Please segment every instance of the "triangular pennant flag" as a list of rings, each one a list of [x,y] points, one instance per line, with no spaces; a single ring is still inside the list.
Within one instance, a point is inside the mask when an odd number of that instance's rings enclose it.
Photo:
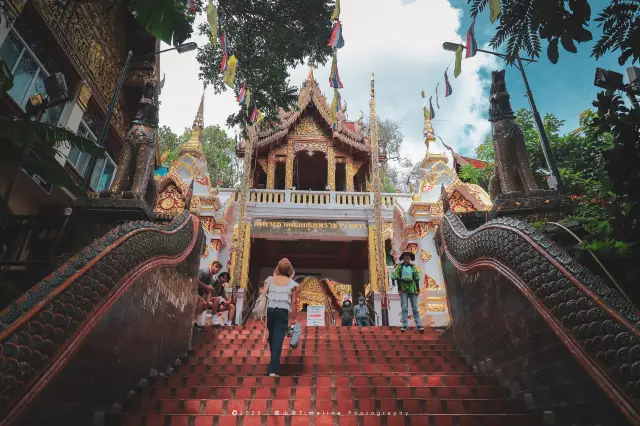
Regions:
[[[440,108],[439,105],[438,91],[439,83],[438,83],[436,87],[436,102],[437,108]],[[445,73],[446,75],[446,70]]]
[[[337,20],[334,26],[330,39],[328,46],[332,47],[335,49],[341,49],[344,45],[344,41],[342,33],[342,26],[339,20]]]
[[[432,97],[430,97],[429,104],[429,109],[430,119],[432,119],[432,121],[435,117],[435,111],[432,105]]]
[[[333,21],[339,18],[340,14],[340,0],[336,0],[336,4],[335,5],[334,10],[331,17],[331,21]]]
[[[242,88],[241,88],[237,98],[237,102],[241,105],[243,105],[246,101],[247,90],[246,87],[246,83],[243,83]]]
[[[252,124],[256,122],[260,122],[263,118],[264,116],[262,112],[256,107],[254,107],[250,117],[250,124]]]
[[[461,67],[462,55],[463,46],[461,44],[456,52],[455,60],[454,75],[455,79],[456,78],[460,75],[461,71]]]
[[[191,13],[195,13],[196,9],[195,8],[195,0],[189,0],[189,10]]]
[[[249,111],[249,107],[251,98],[251,93],[249,88],[247,88],[246,95],[246,102],[245,100],[246,109],[247,115]]]
[[[229,59],[226,71],[224,72],[223,79],[224,83],[228,85],[231,89],[235,87],[235,76],[237,60],[234,54]]]
[[[226,38],[224,34],[220,34],[220,43],[223,56],[222,59],[220,68],[220,72],[223,73],[227,70],[229,57],[228,56],[228,49],[227,42]]]
[[[475,19],[474,19],[467,33],[466,40],[466,58],[472,57],[476,55],[478,49],[474,31]]]
[[[426,120],[430,120],[430,114],[426,106],[426,104],[423,108],[424,118]]]
[[[489,0],[490,20],[491,23],[494,23],[496,20],[501,14],[501,5],[500,0]]]
[[[211,30],[211,43],[214,49],[217,44],[218,30],[217,26],[218,20],[217,11],[215,6],[211,0],[209,0],[209,4],[207,8],[207,20]]]
[[[447,97],[451,95],[453,93],[451,84],[450,83],[448,79],[447,71],[446,69],[444,74],[445,82],[445,97]]]
[[[337,64],[337,56],[334,52],[330,77],[330,87],[335,88],[343,88],[343,85],[340,79]]]

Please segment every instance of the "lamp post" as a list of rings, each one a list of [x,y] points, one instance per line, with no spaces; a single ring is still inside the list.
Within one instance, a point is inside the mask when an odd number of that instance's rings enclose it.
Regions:
[[[98,137],[96,144],[101,147],[103,146],[109,127],[115,106],[125,80],[132,59],[138,59],[150,56],[155,56],[168,51],[176,50],[180,53],[183,53],[195,50],[198,45],[194,42],[189,42],[173,48],[152,52],[134,57],[132,51],[129,51],[126,58],[122,69],[119,75],[118,81],[112,98],[107,110],[101,131]],[[96,157],[92,156],[84,178],[83,186],[85,190],[89,190],[92,175],[97,161]]]
[[[524,68],[522,61],[533,62],[537,61],[525,58],[516,57],[517,64],[516,67],[520,70],[525,86],[527,96],[538,132],[543,153],[547,166],[550,170],[552,179],[550,185],[553,189],[553,182],[554,178],[559,192],[562,193],[564,190],[556,162],[551,150],[549,140],[547,135],[541,118],[535,103]],[[460,46],[465,49],[464,45],[454,43],[446,42],[442,44],[444,50],[456,52]],[[480,49],[476,51],[499,57],[503,59],[508,59],[507,55]]]

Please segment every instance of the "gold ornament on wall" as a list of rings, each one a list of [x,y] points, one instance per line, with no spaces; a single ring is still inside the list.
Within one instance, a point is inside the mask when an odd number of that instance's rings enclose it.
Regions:
[[[185,208],[185,199],[184,197],[175,184],[170,184],[159,194],[155,210],[157,213],[171,215],[176,215],[182,213]]]
[[[432,256],[429,252],[422,248],[420,256],[420,260],[423,262],[428,262],[432,257]]]
[[[218,253],[222,245],[222,241],[219,239],[212,239],[210,242],[211,248]]]
[[[409,243],[411,244],[407,244],[405,251],[412,252],[410,253],[416,254],[418,250],[418,245],[414,243]]]
[[[204,259],[206,259],[209,255],[209,249],[207,245],[205,243],[204,246],[203,252],[201,257]]]
[[[426,274],[425,273],[424,282],[424,288],[425,288],[429,290],[435,290],[439,289],[439,287],[435,279],[434,279]]]

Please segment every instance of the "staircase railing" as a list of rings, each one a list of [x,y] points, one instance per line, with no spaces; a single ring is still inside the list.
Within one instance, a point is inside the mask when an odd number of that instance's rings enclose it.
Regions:
[[[436,239],[447,287],[454,338],[467,357],[482,371],[492,372],[508,384],[518,383],[517,390],[530,398],[530,405],[539,407],[570,406],[572,402],[536,400],[536,388],[546,386],[557,399],[562,392],[553,393],[555,376],[563,376],[565,394],[572,390],[582,395],[585,403],[573,413],[598,417],[597,409],[610,414],[609,424],[619,424],[612,418],[621,413],[633,424],[640,424],[640,312],[619,293],[570,257],[568,253],[543,234],[524,222],[509,218],[495,219],[470,232],[456,215],[448,211],[442,219]],[[554,353],[545,358],[539,352],[548,348]],[[612,410],[605,409],[606,397],[613,403]],[[540,371],[546,371],[546,376],[538,375]],[[550,373],[557,368],[557,374]],[[575,363],[581,367],[571,367]]]
[[[34,286],[0,313],[0,420],[0,426],[10,425],[40,393],[61,373],[74,354],[100,323],[102,329],[109,328],[100,321],[125,294],[138,304],[148,303],[146,309],[138,305],[124,326],[134,326],[141,313],[161,315],[156,311],[158,300],[169,300],[189,331],[192,323],[191,313],[186,310],[187,305],[195,307],[195,279],[203,236],[198,218],[186,212],[164,226],[149,222],[129,222],[117,227],[79,252],[51,274]],[[149,278],[147,289],[152,293],[126,293],[136,280],[161,269],[182,266],[189,260],[188,267],[171,273],[183,298],[170,293],[159,278]],[[190,337],[185,334],[181,339],[188,344]],[[183,279],[191,286],[180,288]]]

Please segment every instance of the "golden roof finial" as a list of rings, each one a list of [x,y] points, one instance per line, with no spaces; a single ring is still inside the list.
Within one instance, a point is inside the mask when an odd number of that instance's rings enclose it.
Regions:
[[[309,70],[307,80],[312,81],[314,81],[315,80],[314,75],[314,66],[312,62],[310,62],[309,65]]]
[[[204,103],[205,93],[203,89],[203,91],[200,104],[195,118],[193,123],[192,130],[190,138],[186,144],[182,147],[181,152],[194,151],[202,151],[201,143],[202,139],[202,132],[204,128]]]
[[[203,93],[201,99],[201,100],[193,125],[192,129],[195,130],[203,130],[204,126],[204,120],[203,116],[204,110],[204,105],[205,93],[203,89]]]

